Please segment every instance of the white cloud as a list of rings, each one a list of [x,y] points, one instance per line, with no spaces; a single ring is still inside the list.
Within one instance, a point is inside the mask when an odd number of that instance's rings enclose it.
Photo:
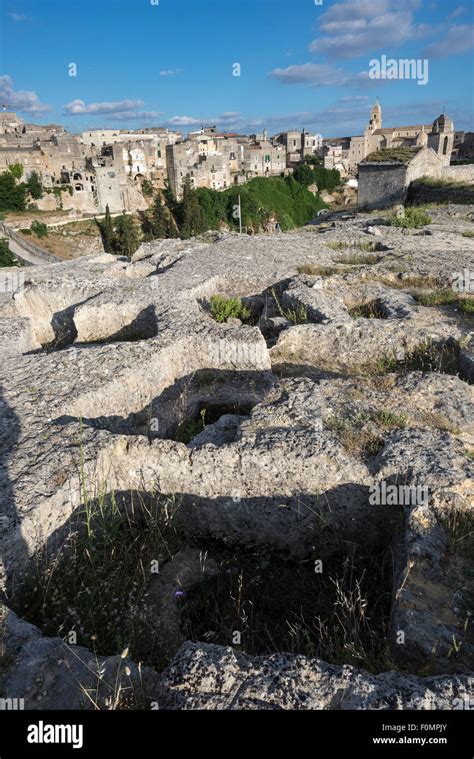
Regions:
[[[415,24],[413,11],[420,7],[420,0],[357,0],[344,0],[330,7],[321,17],[319,30],[320,34],[310,45],[310,51],[334,58],[352,58],[366,55],[369,50],[392,49],[414,39],[418,39],[432,31],[431,26]]]
[[[8,109],[31,114],[40,114],[51,110],[51,106],[41,103],[37,94],[33,91],[14,90],[11,76],[4,75],[0,77],[0,100],[2,104],[6,105]]]
[[[312,87],[334,86],[357,85],[369,80],[368,72],[361,72],[357,74],[350,73],[326,63],[307,63],[300,65],[293,65],[286,68],[277,68],[269,73],[270,77],[276,79],[284,84],[305,84]]]
[[[165,125],[186,127],[203,126],[208,126],[212,125],[219,126],[235,126],[241,123],[242,119],[240,113],[236,112],[226,112],[218,116],[207,118],[200,118],[193,116],[183,115],[185,116],[175,116],[168,120]]]
[[[348,96],[340,98],[340,102],[348,103],[349,102],[359,102],[368,101],[370,97],[363,95],[359,96]]]
[[[138,100],[106,101],[87,104],[82,100],[78,99],[72,101],[64,106],[64,114],[69,115],[98,114],[130,112],[144,105],[144,101]]]
[[[450,20],[457,18],[461,15],[465,13],[467,9],[463,6],[462,5],[457,7],[446,17]]]
[[[158,74],[162,77],[170,77],[175,76],[180,74],[182,70],[180,69],[168,69],[166,70],[161,70]]]
[[[164,112],[152,111],[118,111],[110,114],[106,119],[108,122],[121,121],[128,121],[137,120],[141,122],[147,122],[158,118],[162,116]]]
[[[111,113],[106,120],[111,123],[115,121],[151,121],[164,115],[162,111],[118,111],[115,113]]]
[[[474,46],[474,25],[470,24],[464,25],[455,25],[450,28],[446,36],[442,39],[429,45],[422,54],[426,57],[439,58],[445,58],[454,55],[462,54],[471,50]]]
[[[19,22],[28,21],[29,17],[26,15],[13,12],[11,12],[7,15],[15,22]]]

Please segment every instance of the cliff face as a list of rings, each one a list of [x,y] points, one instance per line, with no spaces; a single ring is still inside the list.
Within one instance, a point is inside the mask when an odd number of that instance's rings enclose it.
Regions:
[[[25,708],[93,708],[84,691],[94,689],[99,707],[117,706],[123,696],[116,684],[128,683],[127,699],[147,707],[153,702],[163,708],[453,708],[453,700],[469,698],[474,644],[466,613],[472,593],[472,558],[466,549],[472,536],[472,297],[469,272],[473,272],[472,208],[448,206],[431,210],[433,225],[420,231],[385,226],[382,219],[361,214],[289,234],[246,236],[213,233],[190,241],[170,240],[144,244],[130,261],[104,255],[30,268],[14,292],[0,294],[0,496],[1,582],[7,604],[1,618],[0,698],[25,698]],[[209,301],[215,293],[241,298],[247,314],[218,324]],[[329,610],[348,608],[352,609],[342,628]],[[390,672],[397,663],[406,674]],[[144,662],[141,675],[133,662]]]

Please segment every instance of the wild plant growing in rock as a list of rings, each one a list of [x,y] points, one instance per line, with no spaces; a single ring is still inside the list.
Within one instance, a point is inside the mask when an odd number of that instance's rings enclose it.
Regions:
[[[240,298],[227,298],[219,294],[216,294],[210,297],[210,310],[213,317],[218,323],[222,323],[226,322],[228,318],[237,318],[244,322],[250,318],[251,313],[249,309],[242,304]]]
[[[418,229],[430,224],[432,221],[431,217],[423,210],[419,208],[412,207],[405,209],[405,213],[403,217],[393,216],[389,218],[389,225],[393,227],[403,228]]]

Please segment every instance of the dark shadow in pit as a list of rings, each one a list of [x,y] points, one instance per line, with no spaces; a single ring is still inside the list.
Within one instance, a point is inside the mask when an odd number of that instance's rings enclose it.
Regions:
[[[95,646],[98,654],[116,654],[122,644],[129,644],[134,658],[159,669],[164,666],[162,644],[148,613],[142,613],[148,587],[157,580],[174,558],[180,577],[179,553],[194,548],[208,561],[223,565],[222,588],[230,578],[232,587],[242,570],[256,594],[275,596],[280,578],[289,593],[293,577],[295,595],[307,610],[313,610],[312,580],[316,579],[319,589],[333,590],[331,578],[323,572],[334,563],[351,572],[350,557],[375,557],[381,552],[388,558],[401,540],[403,513],[393,507],[369,506],[369,489],[356,483],[347,483],[320,494],[297,493],[292,496],[253,497],[225,496],[206,498],[180,493],[153,495],[144,491],[118,492],[77,508],[69,520],[50,536],[45,547],[29,563],[31,576],[11,604],[14,610],[49,636],[63,635],[70,630],[78,631],[78,644],[90,647],[90,637],[95,634]],[[201,641],[216,622],[215,614],[230,601],[217,590],[218,599],[202,606],[198,595],[207,592],[201,580],[186,586],[172,579],[165,587],[171,596],[169,604],[188,603],[181,631],[175,631],[174,649],[167,632],[166,651],[168,657],[172,656],[191,629],[197,629],[195,634]],[[152,516],[153,502],[173,527],[172,532]],[[390,604],[391,578],[388,574],[379,592],[384,595],[384,604]],[[304,636],[295,645],[294,653],[308,653]],[[151,562],[158,559],[160,567],[158,575],[152,573]],[[323,561],[322,576],[315,578],[317,561]],[[246,631],[252,631],[252,617],[250,613],[246,620]],[[273,614],[268,623],[278,625],[280,639],[280,622]],[[131,533],[129,517],[135,522]],[[264,599],[264,613],[270,599]],[[347,567],[342,559],[347,556],[349,563]],[[225,644],[235,645],[231,638]]]
[[[211,369],[202,369],[176,381],[142,410],[123,416],[116,415],[82,418],[82,424],[97,429],[106,430],[116,434],[129,435],[142,435],[150,439],[171,439],[187,443],[223,417],[246,417],[254,406],[264,400],[274,384],[274,377],[270,371],[238,371]],[[53,420],[56,425],[68,424],[73,421],[78,421],[77,417],[65,415]],[[216,444],[222,444],[221,435],[216,435]],[[232,436],[227,435],[224,442],[232,442]],[[236,435],[239,419],[236,418],[234,427]]]
[[[359,318],[368,319],[386,319],[389,317],[389,313],[381,297],[370,301],[365,301],[348,307],[348,312],[351,317],[355,319]]]
[[[41,349],[30,351],[25,355],[32,355],[43,352],[45,350],[52,351],[64,348],[72,344],[75,340],[77,336],[77,332],[74,321],[75,312],[77,308],[99,297],[103,293],[97,293],[88,297],[81,301],[53,314],[51,318],[51,324],[55,336],[53,341],[48,344],[43,345]]]

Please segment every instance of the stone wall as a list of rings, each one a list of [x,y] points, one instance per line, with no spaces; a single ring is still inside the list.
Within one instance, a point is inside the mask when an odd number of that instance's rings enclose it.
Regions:
[[[437,187],[425,184],[422,182],[413,182],[410,186],[407,199],[407,202],[412,205],[421,205],[431,203],[435,203],[470,204],[474,203],[474,184],[471,188],[467,187],[459,187],[447,185]]]
[[[443,176],[443,163],[431,148],[423,148],[417,152],[408,164],[392,160],[369,160],[362,162],[359,167],[358,205],[360,209],[372,209],[383,208],[399,204],[404,204],[407,199],[408,189],[412,183],[426,176],[437,178]]]
[[[444,167],[442,176],[456,181],[463,182],[474,182],[474,163],[472,164]]]
[[[406,192],[406,181],[407,167],[403,164],[396,164],[392,162],[382,162],[375,164],[359,164],[358,208],[362,209],[367,208],[381,208],[405,202]]]

